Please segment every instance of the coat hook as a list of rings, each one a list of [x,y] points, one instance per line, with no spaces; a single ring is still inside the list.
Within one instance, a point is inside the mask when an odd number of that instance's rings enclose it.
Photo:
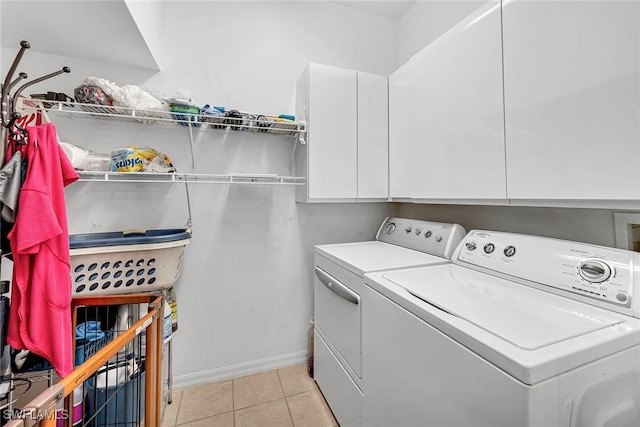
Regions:
[[[17,89],[13,97],[16,99],[22,91],[28,87],[48,79],[56,76],[63,73],[70,73],[70,68],[65,66],[60,70],[41,77],[33,80],[23,85]]]

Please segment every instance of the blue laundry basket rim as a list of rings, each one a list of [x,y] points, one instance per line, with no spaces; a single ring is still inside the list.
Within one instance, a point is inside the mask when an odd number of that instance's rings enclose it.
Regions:
[[[70,235],[69,238],[70,249],[111,246],[131,245],[172,242],[191,238],[191,234],[188,230],[182,229],[156,229],[154,230],[146,230],[144,235],[137,234],[125,235],[121,232],[87,233]]]

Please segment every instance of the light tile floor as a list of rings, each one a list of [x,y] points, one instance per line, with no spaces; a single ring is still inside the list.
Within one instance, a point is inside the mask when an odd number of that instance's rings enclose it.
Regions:
[[[306,365],[303,364],[211,384],[207,384],[174,391],[172,404],[167,407],[162,427],[204,427],[333,427],[338,425],[326,402],[314,381],[307,374]]]

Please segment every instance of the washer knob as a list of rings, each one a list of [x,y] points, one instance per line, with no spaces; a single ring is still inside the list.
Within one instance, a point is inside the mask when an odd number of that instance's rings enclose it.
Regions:
[[[432,234],[433,233],[429,230],[424,233],[425,238],[429,238]]]
[[[415,230],[415,234],[419,236],[421,234],[422,230],[421,228],[416,228]]]
[[[492,253],[495,249],[495,245],[491,243],[489,243],[484,246],[484,252],[488,254]]]
[[[435,239],[437,243],[438,242],[441,242],[442,240],[442,236],[440,235],[436,235]]]
[[[579,275],[586,281],[592,283],[600,283],[609,279],[612,275],[613,269],[610,265],[603,261],[598,259],[586,259],[579,263],[578,270]]]
[[[396,224],[394,223],[389,223],[386,227],[386,233],[388,234],[392,234],[395,230],[396,228]]]
[[[412,229],[412,227],[410,226],[406,226],[405,228],[405,232],[408,233],[410,233]]]
[[[507,246],[504,250],[504,255],[508,257],[512,257],[516,252],[516,248],[513,246]]]
[[[477,247],[475,242],[467,242],[465,245],[467,249],[467,250],[472,251],[476,249],[476,247]]]

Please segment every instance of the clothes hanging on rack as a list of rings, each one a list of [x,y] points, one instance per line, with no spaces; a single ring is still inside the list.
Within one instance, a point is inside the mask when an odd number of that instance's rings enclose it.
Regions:
[[[71,328],[71,288],[68,231],[64,193],[64,187],[79,178],[58,142],[55,125],[49,124],[28,127],[28,145],[20,147],[28,162],[27,176],[20,192],[16,221],[9,235],[14,261],[13,281],[7,340],[12,347],[18,349],[27,349],[49,360],[59,375],[63,378],[73,370],[73,355]]]
[[[3,219],[11,223],[15,222],[17,208],[19,195],[22,182],[21,174],[22,156],[22,152],[16,151],[9,161],[0,169],[0,201],[2,205],[0,213]]]
[[[0,200],[2,207],[0,218],[0,251],[13,261],[8,235],[13,227],[17,206],[17,198],[22,184],[25,180],[28,163],[26,157],[23,157],[17,141],[13,137],[13,133],[7,132],[5,143],[7,151],[3,153],[5,159],[9,159],[0,171]],[[13,100],[15,111],[22,115],[13,123],[26,131],[27,126],[40,125],[51,122],[41,101],[34,101],[19,95],[18,100]],[[20,168],[16,168],[16,163],[20,163]],[[27,142],[25,137],[23,142]]]
[[[0,247],[1,253],[6,255],[11,260],[13,260],[11,253],[10,243],[8,239],[8,235],[12,228],[16,216],[20,189],[26,175],[26,170],[27,162],[22,160],[22,152],[16,151],[7,163],[0,170],[0,203],[2,207],[0,217]]]

